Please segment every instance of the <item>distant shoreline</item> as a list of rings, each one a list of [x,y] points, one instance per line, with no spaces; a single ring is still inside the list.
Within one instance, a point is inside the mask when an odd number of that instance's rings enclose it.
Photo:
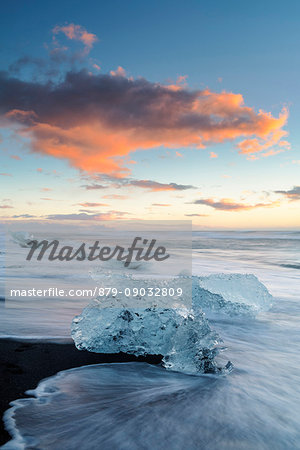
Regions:
[[[80,351],[71,343],[59,343],[28,341],[21,339],[0,339],[0,413],[2,418],[4,413],[9,407],[9,403],[14,400],[26,397],[25,391],[36,388],[40,381],[45,378],[55,375],[57,372],[85,365],[104,363],[139,361],[147,362],[151,364],[157,364],[161,362],[162,356],[156,356],[138,357],[121,353],[117,354],[98,354],[85,351]],[[1,420],[0,433],[0,446],[10,440],[10,434],[5,430],[3,420]]]

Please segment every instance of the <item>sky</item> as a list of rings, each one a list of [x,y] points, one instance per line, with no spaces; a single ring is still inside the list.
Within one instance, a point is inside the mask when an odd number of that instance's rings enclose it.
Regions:
[[[300,97],[299,83],[300,5],[299,1],[226,1],[90,1],[21,1],[2,4],[0,39],[0,213],[2,222],[22,224],[26,222],[87,224],[118,220],[190,220],[196,229],[300,229],[300,150]]]

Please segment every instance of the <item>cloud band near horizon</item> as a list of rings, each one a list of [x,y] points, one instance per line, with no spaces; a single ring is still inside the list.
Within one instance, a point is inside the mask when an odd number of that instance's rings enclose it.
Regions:
[[[279,206],[280,202],[260,203],[252,204],[247,204],[235,202],[230,199],[224,199],[216,200],[209,198],[204,199],[199,199],[194,201],[193,204],[202,205],[208,206],[216,210],[227,211],[247,211],[252,210],[258,208],[267,208],[272,207]]]

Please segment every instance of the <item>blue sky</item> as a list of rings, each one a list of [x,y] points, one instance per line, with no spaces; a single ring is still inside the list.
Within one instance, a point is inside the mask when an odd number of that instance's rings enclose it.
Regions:
[[[136,79],[142,77],[150,82],[165,85],[175,84],[179,76],[187,76],[182,89],[189,91],[208,89],[212,92],[241,94],[247,107],[252,108],[256,115],[262,110],[277,118],[284,107],[289,109],[288,122],[281,128],[289,133],[283,138],[291,144],[283,151],[274,155],[250,160],[245,154],[239,154],[236,139],[210,143],[201,149],[188,145],[182,146],[182,140],[171,149],[162,142],[153,148],[133,151],[125,158],[132,159],[130,180],[150,180],[163,184],[175,183],[186,186],[192,185],[196,189],[161,190],[155,191],[125,184],[116,186],[116,182],[111,179],[102,192],[81,187],[95,181],[95,174],[77,166],[62,154],[59,158],[32,149],[29,136],[11,131],[16,129],[16,124],[4,124],[2,132],[1,173],[9,174],[0,176],[2,205],[11,207],[0,210],[3,220],[10,220],[14,216],[29,214],[41,220],[47,220],[47,215],[59,215],[62,210],[74,218],[80,213],[80,203],[100,203],[107,202],[108,206],[90,207],[86,213],[106,220],[115,211],[128,211],[128,217],[182,219],[194,213],[193,221],[197,227],[212,228],[227,227],[234,228],[257,227],[299,227],[299,196],[289,192],[299,185],[300,156],[298,123],[300,118],[299,79],[299,56],[300,3],[295,1],[282,2],[196,1],[181,2],[173,1],[110,1],[51,1],[50,2],[24,1],[4,4],[0,31],[1,39],[1,70],[6,71],[21,58],[27,57],[47,60],[53,44],[53,28],[76,24],[99,38],[75,65],[62,63],[55,65],[61,79],[68,70],[75,71],[85,67],[96,76],[99,72],[91,66],[98,64],[101,75],[121,67],[126,71],[126,77]],[[45,72],[38,74],[36,66],[22,66],[20,71],[8,75],[22,80],[45,83],[49,77]],[[68,52],[81,51],[83,43],[60,32],[56,37],[60,45],[68,47]],[[104,200],[106,196],[121,196],[128,198]],[[237,205],[232,208],[221,204],[224,199],[226,204]],[[206,201],[195,205],[195,200]],[[212,151],[218,157],[210,158]]]

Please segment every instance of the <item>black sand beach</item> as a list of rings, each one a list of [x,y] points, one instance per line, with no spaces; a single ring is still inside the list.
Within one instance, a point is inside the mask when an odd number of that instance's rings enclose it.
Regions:
[[[69,343],[59,344],[60,343],[34,342],[29,342],[4,339],[0,339],[0,413],[2,418],[4,413],[9,407],[9,403],[14,400],[26,397],[25,391],[35,388],[42,379],[55,375],[59,371],[65,370],[84,365],[119,362],[140,361],[156,364],[160,362],[162,357],[160,356],[135,357],[131,355],[123,354],[98,354],[77,350],[73,344]],[[1,420],[0,435],[0,445],[2,445],[11,438],[5,429]]]

